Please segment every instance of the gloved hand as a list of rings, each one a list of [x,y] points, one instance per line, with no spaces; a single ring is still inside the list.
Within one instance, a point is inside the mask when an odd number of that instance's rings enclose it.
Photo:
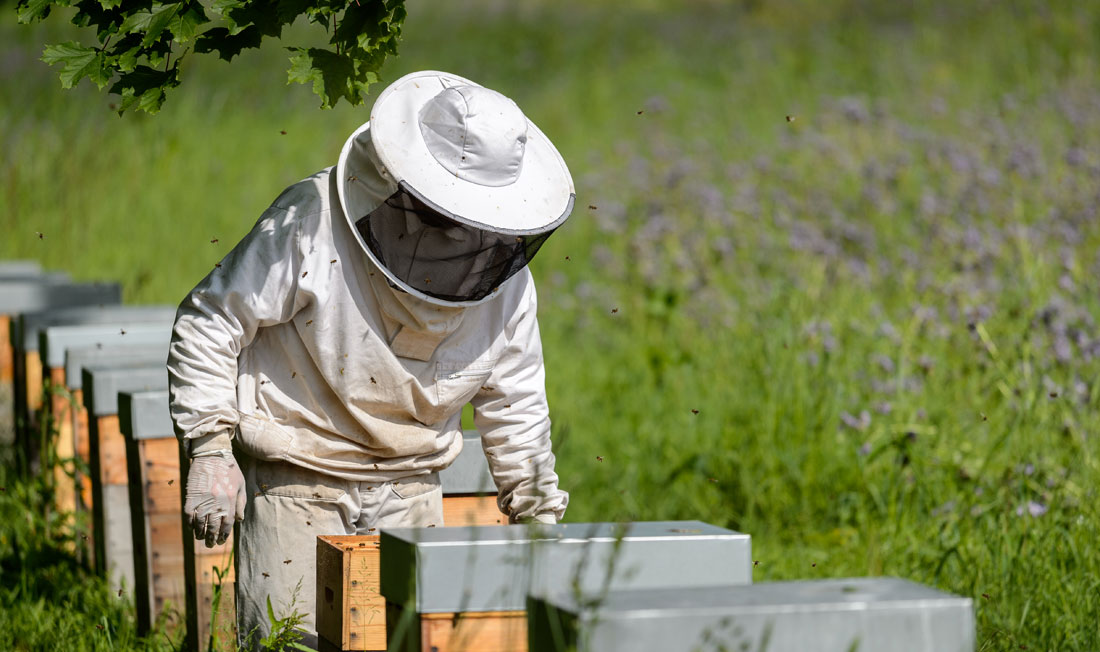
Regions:
[[[245,480],[241,471],[230,451],[217,451],[212,453],[200,455],[192,458],[187,480],[184,510],[190,521],[196,539],[204,540],[207,547],[224,543],[232,532],[234,519],[243,519],[246,502]]]
[[[557,524],[558,520],[553,513],[546,512],[537,514],[533,517],[533,521],[537,523],[551,525]]]

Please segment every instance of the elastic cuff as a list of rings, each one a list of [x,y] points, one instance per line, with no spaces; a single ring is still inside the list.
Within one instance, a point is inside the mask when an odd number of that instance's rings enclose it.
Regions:
[[[232,451],[231,437],[228,432],[224,431],[198,437],[185,439],[189,446],[188,452],[191,457],[196,457],[209,455]]]

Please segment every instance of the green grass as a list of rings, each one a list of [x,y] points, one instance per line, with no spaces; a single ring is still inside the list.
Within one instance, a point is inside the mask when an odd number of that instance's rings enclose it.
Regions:
[[[578,185],[577,214],[534,261],[562,486],[572,493],[568,520],[696,518],[752,533],[756,581],[875,574],[899,575],[975,598],[981,650],[1087,650],[1100,648],[1099,448],[1100,146],[1100,10],[1086,3],[817,2],[784,0],[724,8],[715,3],[493,3],[411,7],[401,56],[387,71],[387,80],[420,67],[454,71],[510,94],[562,149]],[[0,233],[0,257],[33,257],[80,278],[119,279],[129,301],[175,303],[222,257],[284,186],[334,162],[343,140],[369,113],[364,107],[318,112],[307,87],[284,87],[286,57],[274,46],[232,64],[197,61],[160,116],[115,116],[92,88],[63,92],[35,52],[40,41],[66,33],[57,23],[31,29],[0,25]],[[0,642],[53,636],[52,618],[71,618],[89,632],[100,616],[69,610],[27,617],[37,627],[0,619]],[[31,610],[39,598],[9,592],[12,609]]]

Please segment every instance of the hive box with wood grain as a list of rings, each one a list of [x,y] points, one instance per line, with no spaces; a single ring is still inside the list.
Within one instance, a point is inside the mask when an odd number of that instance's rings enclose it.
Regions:
[[[175,435],[169,408],[169,393],[165,391],[119,393],[120,428],[125,436],[136,582],[135,590],[139,635],[146,635],[165,609],[174,608],[182,612],[186,628],[185,649],[205,649],[214,629],[218,650],[236,650],[234,572],[231,562],[232,539],[212,548],[197,544],[182,512],[186,458]],[[223,573],[219,579],[215,569]]]
[[[163,352],[162,357],[153,364],[160,363],[166,358],[172,323],[169,319],[162,322],[136,323],[120,322],[101,324],[46,326],[39,331],[39,348],[43,377],[47,379],[50,389],[49,400],[43,402],[43,406],[47,409],[57,434],[55,448],[57,458],[63,463],[87,451],[86,432],[77,432],[73,425],[81,420],[74,418],[74,407],[80,405],[68,390],[71,384],[67,371],[66,359],[68,350],[128,345],[133,346],[158,345]],[[60,464],[55,468],[56,504],[61,513],[75,513],[78,506],[77,474]],[[80,455],[84,462],[91,462],[86,456]]]
[[[529,595],[556,594],[575,590],[591,596],[607,590],[635,589],[646,590],[672,586],[697,588],[751,583],[751,546],[749,536],[694,520],[617,524],[603,523],[422,529],[386,529],[381,534],[381,591],[385,600],[389,649],[405,652],[455,652],[465,650],[483,652],[522,652],[527,649],[526,603]]]
[[[22,323],[23,315],[62,307],[95,306],[114,306],[121,302],[121,287],[117,284],[90,283],[86,284],[71,283],[64,275],[46,274],[39,276],[16,275],[0,283],[0,392],[12,394],[13,422],[17,432],[25,437],[29,429],[27,405],[29,394],[38,394],[42,384],[41,364],[36,353],[26,354],[22,351],[24,341]],[[35,335],[33,348],[37,348],[37,333]]]
[[[317,625],[321,648],[325,650],[386,650],[385,606],[379,591],[379,535],[323,536],[318,538],[317,555]],[[497,507],[495,490],[477,431],[464,432],[463,451],[451,466],[439,473],[443,491],[444,524],[449,525],[498,525],[508,522]]]
[[[93,367],[83,369],[84,400],[89,416],[89,421],[95,561],[97,570],[106,574],[113,587],[133,590],[135,578],[125,439],[120,428],[118,397],[120,392],[167,390],[169,380],[163,364],[154,366]]]

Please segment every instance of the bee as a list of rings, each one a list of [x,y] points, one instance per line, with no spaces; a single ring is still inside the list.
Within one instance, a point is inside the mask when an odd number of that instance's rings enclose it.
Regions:
[[[321,494],[315,492],[312,494],[315,499],[319,499],[322,498]]]
[[[1049,395],[1050,398],[1056,398],[1058,397],[1058,393],[1056,392],[1050,392]]]
[[[219,239],[215,237],[216,238],[212,238],[210,241],[211,244],[217,244],[219,241]]]
[[[215,267],[217,268],[221,268],[223,266],[219,263],[215,263]]]
[[[268,578],[270,577],[269,573],[265,572],[263,572],[261,573],[264,578]]]
[[[981,596],[983,598],[990,601],[991,597],[990,595],[986,593],[982,593]]]
[[[260,486],[261,490],[266,491],[269,487],[270,486],[264,483],[260,483],[262,484]]]
[[[301,278],[305,278],[308,274],[308,271],[304,271],[301,276]]]
[[[507,404],[503,406],[504,407],[502,408],[509,409],[512,407],[511,404]]]
[[[981,419],[983,421],[987,421],[988,419],[987,415],[983,413],[980,413]]]
[[[257,497],[261,495],[262,493],[261,491],[257,491],[255,492],[254,493],[254,497]]]
[[[125,329],[120,329],[120,335],[125,335],[126,333]]]
[[[637,113],[637,115],[642,115],[644,112],[644,110],[638,110]]]
[[[813,568],[816,568],[816,562],[815,562],[811,564],[812,569]]]
[[[280,134],[282,135],[286,135],[287,133],[287,131],[285,130],[280,130]]]
[[[287,559],[282,562],[286,565],[288,565],[293,562],[292,561],[291,559]]]
[[[86,533],[82,533],[81,536],[82,540],[86,540],[88,539],[88,535]]]
[[[169,479],[167,482],[167,483],[170,487],[174,482],[174,479]]]
[[[691,412],[695,415],[697,415],[699,412],[699,410],[697,409],[692,409]]]
[[[376,379],[372,376],[371,378],[370,376],[370,382],[373,384],[377,384],[377,383]]]
[[[565,256],[565,260],[567,261],[571,261],[570,256],[566,255],[568,256]]]
[[[40,240],[43,239],[44,239],[44,233],[37,231],[35,233]]]
[[[260,384],[262,385],[266,384],[271,381],[266,380],[262,380]]]
[[[308,521],[307,519],[306,524],[307,526],[311,526],[311,521]]]
[[[342,376],[344,373],[344,369],[342,366],[339,370],[339,372]]]
[[[760,562],[757,560],[753,560],[753,565],[754,567],[758,566]]]
[[[105,629],[103,625],[101,624],[96,624],[95,626],[99,631],[103,631]]]
[[[789,123],[794,122],[796,118],[792,115],[786,115],[786,121]]]
[[[117,593],[118,597],[122,597],[124,592],[122,588],[120,588]]]
[[[313,322],[312,318],[311,320],[306,321],[306,326],[308,326],[312,324]]]
[[[604,458],[601,456],[596,456],[596,460],[599,462],[602,462]]]
[[[360,547],[365,547],[366,545],[366,543],[364,542],[359,542],[358,545]]]
[[[588,205],[588,209],[593,210],[597,210],[598,207],[595,205],[590,205],[592,204]]]
[[[294,372],[292,372],[292,376],[291,377],[292,379],[296,377],[296,371]]]
[[[330,264],[334,264],[337,263],[337,259],[331,259],[330,262]]]
[[[611,311],[612,314],[616,314],[617,313],[619,309],[616,307],[617,308],[612,308]]]
[[[426,277],[424,280],[425,284],[429,284],[431,283],[431,279]]]

